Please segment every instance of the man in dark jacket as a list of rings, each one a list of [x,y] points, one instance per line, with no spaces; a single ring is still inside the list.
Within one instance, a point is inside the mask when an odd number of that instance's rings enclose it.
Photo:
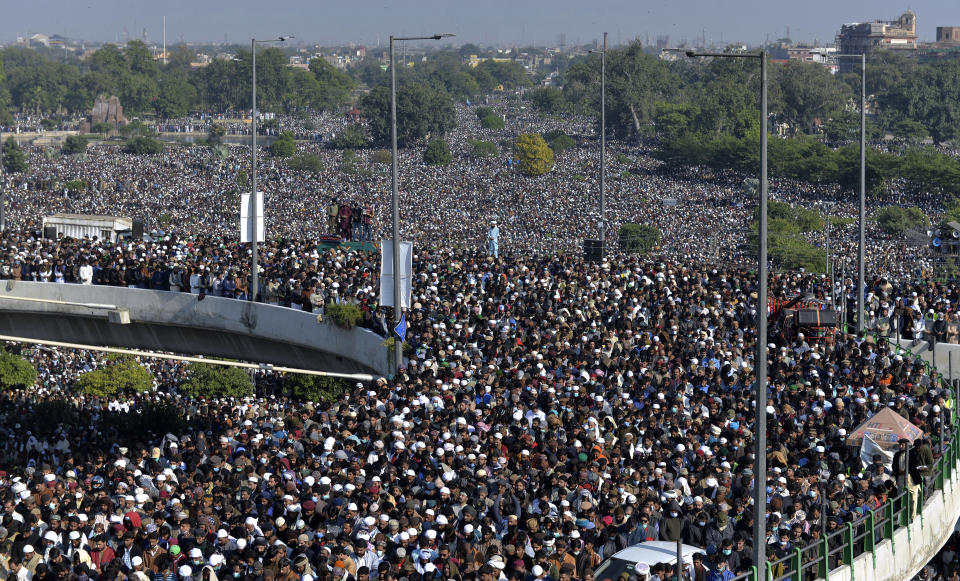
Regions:
[[[916,515],[917,505],[919,498],[921,475],[919,468],[920,464],[916,449],[910,447],[910,441],[904,437],[898,441],[899,449],[895,454],[893,461],[893,475],[896,480],[898,489],[909,491],[912,504],[911,519]]]
[[[659,527],[661,540],[670,541],[676,541],[683,538],[684,530],[684,522],[680,504],[675,500],[670,503],[667,513],[666,513],[661,522]]]

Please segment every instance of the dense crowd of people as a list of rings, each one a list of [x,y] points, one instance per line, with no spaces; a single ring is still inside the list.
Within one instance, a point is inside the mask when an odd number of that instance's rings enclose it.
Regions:
[[[502,161],[468,157],[468,139],[499,140],[505,134],[482,129],[464,106],[450,147],[459,158],[452,168],[425,167],[412,149],[401,156],[403,233],[415,242],[408,360],[396,376],[351,386],[332,402],[300,402],[274,390],[276,375],[262,372],[257,398],[200,401],[178,392],[185,367],[168,362],[149,363],[157,385],[151,392],[104,399],[77,392],[76,377],[107,363],[87,352],[35,348],[27,353],[40,371],[37,391],[0,394],[0,499],[0,568],[13,580],[206,581],[228,578],[250,581],[611,581],[598,568],[604,559],[635,542],[681,539],[704,550],[690,563],[690,581],[723,580],[750,570],[756,542],[775,561],[833,532],[902,493],[929,485],[930,470],[955,422],[947,393],[922,361],[903,354],[882,335],[924,336],[913,318],[956,316],[960,287],[915,270],[899,245],[870,229],[867,306],[879,335],[838,333],[824,340],[772,332],[768,352],[767,474],[755,474],[753,387],[756,381],[757,281],[745,242],[751,207],[742,190],[742,177],[663,172],[643,145],[616,147],[606,181],[610,231],[631,220],[656,224],[664,241],[650,256],[628,255],[611,246],[602,262],[584,261],[581,240],[599,228],[595,153],[589,120],[541,119],[519,112],[506,133],[549,124],[583,137],[583,146],[558,156],[555,172],[538,180],[522,177]],[[249,297],[249,248],[236,242],[236,193],[243,151],[216,160],[206,148],[169,148],[156,157],[131,157],[97,146],[85,158],[49,157],[33,151],[29,174],[12,178],[10,229],[0,242],[0,278],[134,287],[239,298]],[[371,208],[371,240],[379,240],[388,224],[389,172],[370,161],[369,172],[344,173],[337,154],[307,143],[327,164],[319,175],[296,172],[268,157],[260,178],[268,195],[268,241],[262,247],[260,300],[313,311],[330,302],[358,302],[368,326],[386,335],[390,314],[378,306],[379,253],[319,242],[333,232],[353,239],[352,208]],[[58,211],[143,216],[155,238],[129,241],[43,239],[34,233],[41,216]],[[860,454],[847,440],[857,426],[885,407],[893,410],[924,432],[892,465]],[[116,414],[134,414],[150,401],[173,402],[188,412],[190,430],[125,436],[106,420]],[[802,272],[771,275],[770,295],[784,301],[806,293],[853,308],[853,283]],[[776,198],[811,206],[839,192],[776,181],[770,188]],[[672,573],[659,562],[627,572],[627,581],[663,581]],[[71,421],[53,424],[38,411],[54,400],[71,404]],[[834,233],[840,256],[853,257],[851,228]],[[755,515],[750,496],[755,486],[767,487],[767,511]],[[63,191],[67,179],[86,179],[86,191]],[[766,521],[766,538],[753,539],[753,520]],[[495,220],[499,252],[488,252],[488,236]],[[834,211],[848,216],[854,205],[841,202]],[[340,211],[351,209],[346,233]]]

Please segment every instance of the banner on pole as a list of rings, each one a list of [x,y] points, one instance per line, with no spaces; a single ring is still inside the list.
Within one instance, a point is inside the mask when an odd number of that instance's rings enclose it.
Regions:
[[[252,197],[250,193],[241,193],[240,222],[240,233],[241,243],[249,243],[253,240],[255,231],[257,242],[263,242],[265,239],[263,192],[257,192],[256,198]]]
[[[381,245],[380,306],[394,307],[394,301],[393,286],[394,282],[393,273],[393,241],[389,239],[383,239]],[[410,308],[410,302],[412,290],[412,242],[400,242],[400,274],[401,296],[401,308]]]

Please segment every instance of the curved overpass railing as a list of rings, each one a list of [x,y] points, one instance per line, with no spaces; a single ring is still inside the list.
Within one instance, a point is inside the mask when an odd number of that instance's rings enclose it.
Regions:
[[[960,460],[960,431],[956,417],[957,408],[956,385],[948,383],[935,368],[925,363],[925,367],[932,376],[931,386],[949,387],[948,410],[952,419],[949,432],[940,435],[941,454],[928,474],[920,491],[915,512],[911,493],[905,490],[875,510],[867,511],[835,532],[803,547],[798,547],[782,558],[768,560],[762,567],[763,577],[755,565],[749,573],[735,577],[730,581],[810,581],[818,579],[844,581],[907,581],[913,578],[939,551],[949,538],[960,515],[960,482],[957,471]],[[903,355],[917,356],[890,342]],[[886,341],[875,336],[876,341]]]
[[[0,326],[5,334],[34,339],[53,339],[100,346],[145,348],[160,351],[197,354],[321,371],[381,375],[389,373],[390,365],[383,338],[367,329],[340,327],[328,321],[319,321],[316,315],[290,308],[212,296],[203,297],[186,293],[104,286],[17,281],[0,282]]]

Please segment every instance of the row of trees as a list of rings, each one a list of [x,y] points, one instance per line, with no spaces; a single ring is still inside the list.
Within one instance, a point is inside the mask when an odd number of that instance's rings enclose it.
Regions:
[[[757,114],[759,97],[759,68],[753,59],[681,59],[671,62],[645,52],[639,42],[607,51],[607,122],[610,131],[620,138],[651,135],[673,136],[689,132],[707,135],[732,135],[741,137]],[[886,132],[908,139],[922,139],[929,136],[938,144],[960,137],[960,106],[955,97],[960,89],[960,60],[922,64],[909,57],[883,51],[872,54],[867,63],[867,93],[879,112],[872,121],[871,134]],[[771,122],[785,124],[793,134],[822,132],[835,141],[855,140],[859,114],[855,113],[860,91],[860,73],[833,75],[821,64],[790,61],[768,65],[768,106]],[[550,87],[530,91],[531,103],[546,113],[599,112],[600,68],[597,55],[575,59],[561,78],[562,89]]]
[[[398,86],[413,84],[439,91],[457,100],[471,99],[479,95],[488,94],[500,89],[512,90],[533,85],[533,80],[522,65],[512,60],[485,60],[474,67],[464,63],[460,51],[434,51],[428,60],[414,63],[407,67],[402,58],[398,58],[397,78]],[[380,86],[390,86],[390,76],[389,69],[383,67],[376,61],[367,60],[348,70],[348,74],[358,83],[373,88]]]
[[[155,59],[145,43],[134,40],[123,48],[108,43],[95,52],[85,61],[57,62],[34,50],[16,47],[6,48],[0,57],[0,110],[9,115],[8,106],[30,113],[52,114],[62,111],[76,113],[88,111],[97,95],[117,95],[128,114],[155,114],[167,118],[180,117],[195,109],[216,112],[250,108],[251,52],[240,49],[235,60],[214,60],[207,67],[191,68],[192,53],[182,46],[174,48],[166,65]],[[355,86],[353,79],[321,58],[311,61],[309,70],[291,68],[283,51],[272,46],[258,50],[257,58],[258,106],[264,110],[292,113],[307,108],[321,110],[339,106],[347,101]]]
[[[789,178],[814,183],[835,183],[847,190],[855,190],[859,187],[860,153],[858,145],[848,145],[834,149],[811,137],[801,136],[791,139],[771,138],[768,142],[768,170],[771,177]],[[895,180],[899,186],[914,192],[937,192],[947,194],[960,194],[960,160],[927,147],[911,147],[901,151],[881,152],[869,146],[866,151],[866,182],[868,194],[878,192],[889,182]],[[709,136],[695,133],[688,133],[661,140],[660,147],[653,155],[671,167],[698,165],[720,170],[733,169],[752,175],[758,171],[760,152],[760,130],[755,127],[741,137],[726,135]]]
[[[154,388],[154,376],[133,357],[126,355],[109,355],[105,365],[79,376],[76,387],[85,394],[96,397],[112,397],[119,394],[132,394],[148,392]],[[190,363],[186,379],[177,389],[185,396],[209,398],[216,397],[246,397],[254,395],[254,386],[248,373],[240,368],[202,363]],[[310,401],[319,401],[335,399],[346,389],[346,383],[341,379],[301,374],[286,374],[281,389],[287,394],[295,398]],[[0,390],[32,388],[38,379],[36,370],[29,361],[5,349],[0,349]]]

